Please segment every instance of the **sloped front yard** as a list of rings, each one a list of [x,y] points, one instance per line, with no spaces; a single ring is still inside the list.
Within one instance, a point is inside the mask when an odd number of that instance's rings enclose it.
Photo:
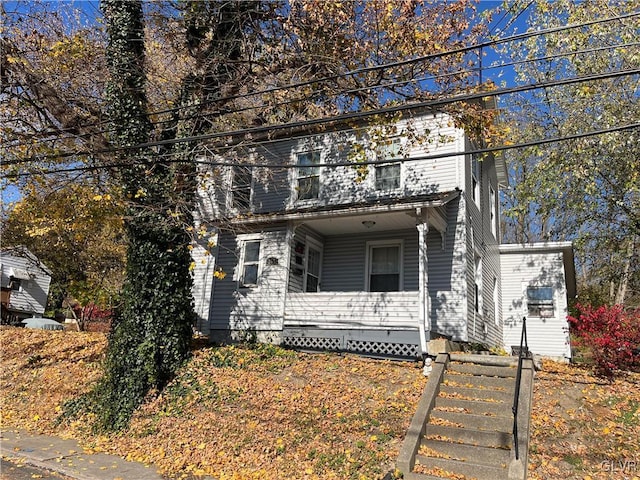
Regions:
[[[3,429],[18,428],[82,439],[87,450],[103,451],[158,465],[164,472],[178,478],[183,474],[209,474],[221,479],[307,478],[338,479],[379,479],[391,468],[426,381],[416,364],[380,361],[330,354],[301,354],[266,346],[245,349],[237,347],[201,348],[162,395],[150,399],[137,413],[128,432],[107,438],[90,434],[87,417],[68,424],[55,425],[63,401],[88,390],[101,373],[99,364],[106,340],[102,334],[1,329],[0,391]],[[611,384],[600,381],[582,369],[548,362],[536,378],[530,463],[530,479],[600,479],[640,477],[640,412],[640,376],[628,376]]]

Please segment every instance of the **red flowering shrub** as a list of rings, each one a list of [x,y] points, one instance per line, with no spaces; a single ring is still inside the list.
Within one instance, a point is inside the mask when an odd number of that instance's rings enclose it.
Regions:
[[[588,348],[592,353],[595,364],[596,373],[610,378],[619,370],[640,370],[640,308],[632,310],[625,310],[621,305],[593,307],[578,304],[576,307],[579,313],[577,317],[568,316],[577,345]]]

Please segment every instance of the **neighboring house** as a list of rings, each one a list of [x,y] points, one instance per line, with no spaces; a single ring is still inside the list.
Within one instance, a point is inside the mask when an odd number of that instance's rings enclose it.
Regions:
[[[39,261],[37,257],[24,247],[4,248],[0,253],[0,270],[1,274],[0,285],[2,289],[2,323],[18,323],[21,319],[44,315],[51,278],[51,273],[48,268]]]
[[[503,329],[503,306],[515,301],[502,286],[508,280],[501,268],[499,202],[498,191],[508,183],[504,161],[487,154],[482,158],[464,153],[474,149],[473,141],[442,112],[413,113],[387,126],[356,125],[345,122],[325,131],[300,131],[285,138],[261,138],[250,148],[222,159],[235,165],[212,168],[207,175],[209,185],[201,190],[198,221],[206,227],[217,227],[216,246],[209,256],[205,244],[194,246],[194,295],[199,319],[197,328],[213,341],[227,341],[249,334],[257,339],[299,348],[339,350],[386,356],[419,357],[428,353],[428,340],[439,337],[494,346],[512,345],[512,329]],[[369,166],[364,178],[353,166],[343,165],[356,158],[379,162]],[[537,269],[559,269],[552,274],[564,278],[563,265],[542,261]],[[530,277],[522,276],[519,284],[537,281],[535,257]]]

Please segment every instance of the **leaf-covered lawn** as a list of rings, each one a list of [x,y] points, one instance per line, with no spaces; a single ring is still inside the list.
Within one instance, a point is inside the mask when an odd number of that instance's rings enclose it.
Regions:
[[[426,381],[416,364],[364,359],[348,355],[295,353],[271,346],[200,348],[175,381],[160,396],[152,397],[135,415],[129,431],[108,437],[93,435],[87,427],[91,418],[82,418],[69,424],[55,424],[64,401],[89,390],[100,374],[100,360],[106,341],[102,333],[50,332],[10,328],[1,330],[0,388],[2,428],[19,428],[80,439],[88,450],[109,452],[156,465],[166,474],[179,478],[185,474],[208,474],[221,479],[261,479],[266,478],[379,479],[391,468]],[[544,370],[536,375],[530,458],[530,479],[640,478],[640,375],[630,375],[609,384],[576,367],[545,361]]]
[[[84,418],[67,425],[54,425],[63,401],[89,389],[99,375],[99,354],[104,347],[104,337],[99,334],[8,329],[0,332],[3,349],[0,377],[3,428],[20,428],[82,439],[87,449],[118,454],[138,461],[154,463],[166,474],[178,477],[182,474],[208,474],[221,479],[307,478],[338,479],[381,478],[392,466],[426,381],[416,364],[365,359],[348,355],[295,353],[272,346],[205,348],[195,351],[193,359],[183,368],[178,377],[161,395],[150,399],[135,415],[130,429],[122,434],[108,437],[92,435],[87,426],[90,419]]]

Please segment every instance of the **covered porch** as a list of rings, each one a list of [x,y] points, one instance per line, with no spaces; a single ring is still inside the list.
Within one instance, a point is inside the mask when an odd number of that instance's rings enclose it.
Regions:
[[[291,253],[283,322],[283,344],[298,348],[349,351],[374,355],[416,358],[426,354],[430,334],[427,235],[444,243],[448,223],[445,204],[457,196],[457,191],[417,202],[344,209],[337,211],[300,213],[290,220],[290,237]]]

